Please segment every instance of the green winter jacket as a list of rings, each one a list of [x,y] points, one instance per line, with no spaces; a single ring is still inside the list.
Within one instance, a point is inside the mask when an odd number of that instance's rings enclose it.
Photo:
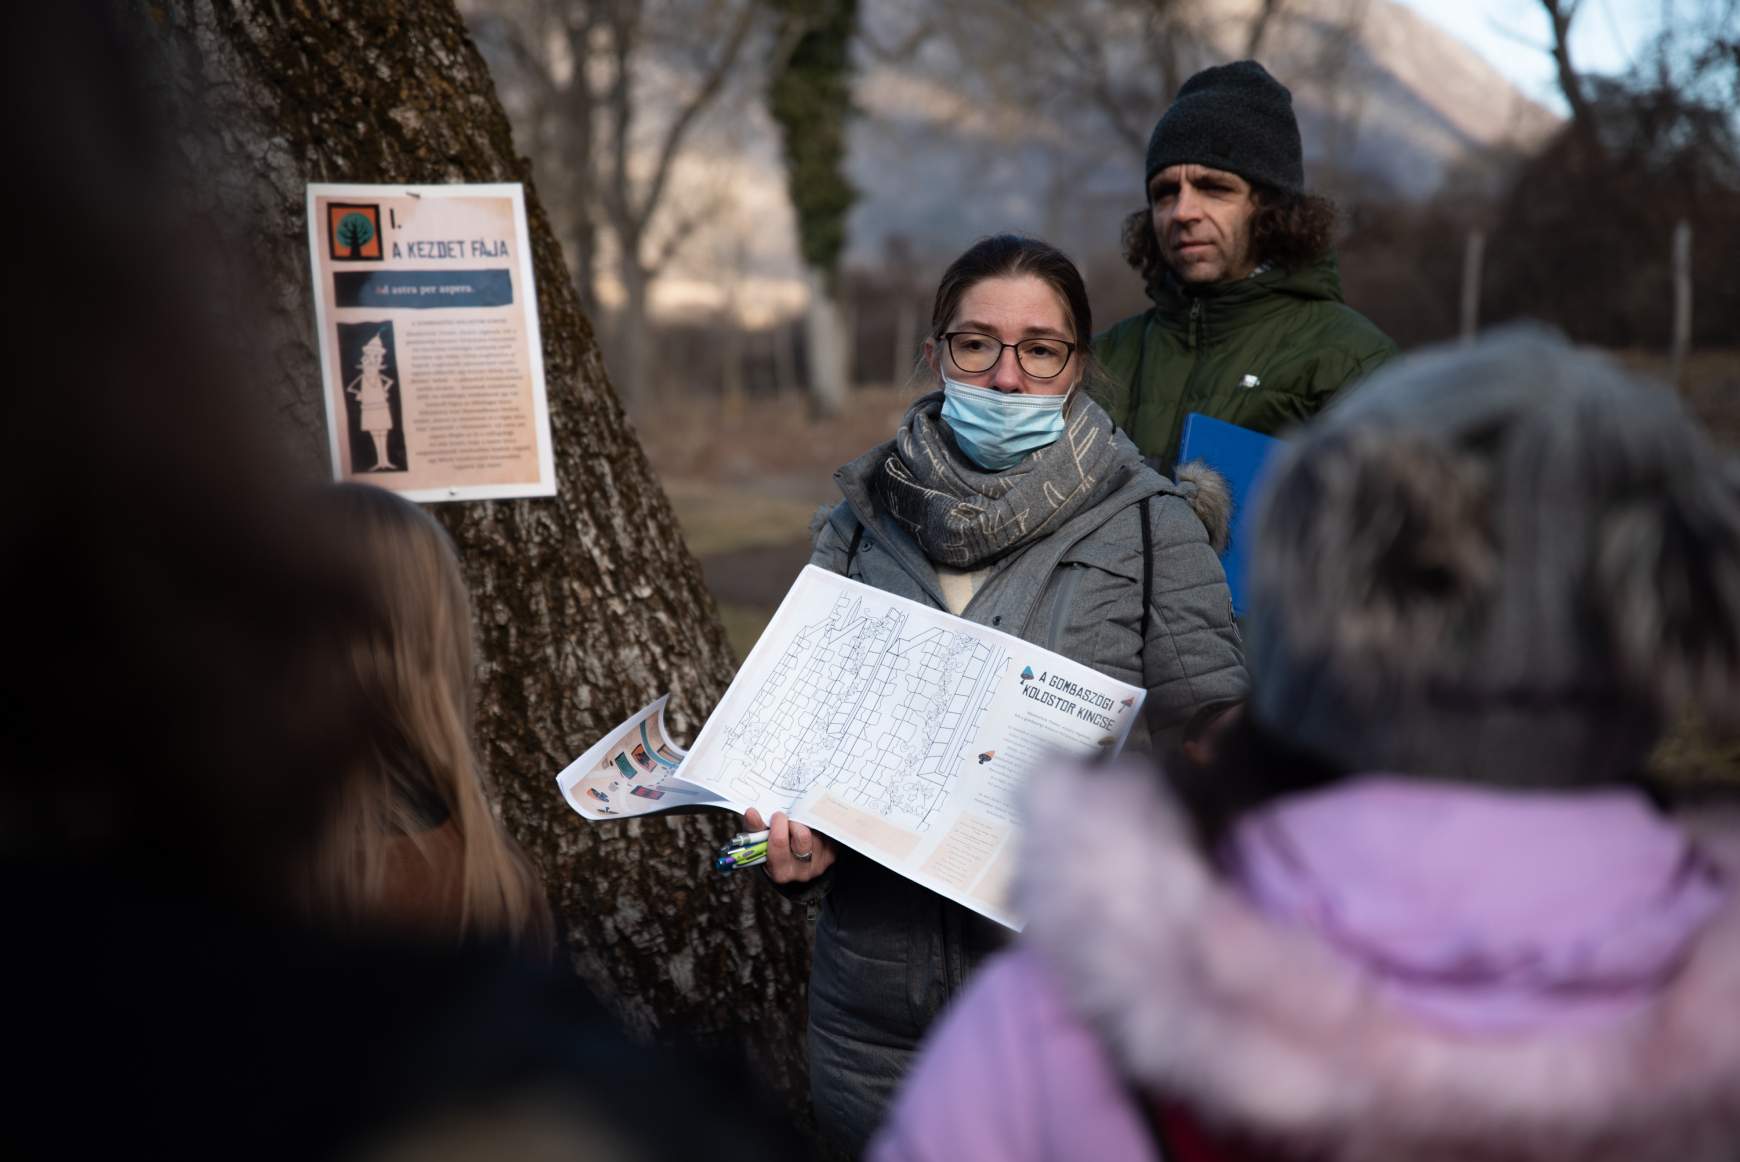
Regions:
[[[1318,413],[1339,390],[1369,373],[1398,352],[1395,344],[1368,320],[1343,302],[1336,262],[1332,254],[1311,267],[1295,271],[1275,269],[1232,282],[1185,289],[1169,277],[1152,295],[1156,307],[1116,324],[1093,340],[1094,352],[1104,370],[1104,381],[1093,391],[1113,420],[1164,473],[1172,472],[1186,414],[1195,411],[1269,435]]]

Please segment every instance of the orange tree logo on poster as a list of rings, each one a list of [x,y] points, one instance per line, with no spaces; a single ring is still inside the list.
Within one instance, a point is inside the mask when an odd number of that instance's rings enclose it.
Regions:
[[[380,207],[376,204],[335,203],[327,204],[327,230],[330,257],[336,261],[382,261],[383,251],[380,224]]]

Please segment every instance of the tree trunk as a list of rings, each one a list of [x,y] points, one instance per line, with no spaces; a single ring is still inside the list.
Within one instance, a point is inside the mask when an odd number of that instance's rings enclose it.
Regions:
[[[805,314],[805,331],[807,362],[806,381],[814,413],[819,416],[836,416],[844,407],[849,384],[851,360],[851,337],[842,305],[836,296],[829,293],[828,279],[820,272],[811,267],[808,271],[809,299]]]
[[[542,872],[578,974],[643,1036],[683,1032],[744,1042],[757,1067],[799,1107],[805,1087],[802,1053],[807,931],[803,918],[754,876],[721,879],[710,872],[710,849],[736,828],[723,813],[600,824],[585,824],[558,798],[554,774],[610,727],[667,689],[673,728],[691,739],[733,673],[732,656],[696,564],[682,544],[671,509],[609,385],[590,326],[486,70],[452,4],[176,2],[132,7],[142,47],[156,53],[171,94],[211,132],[185,136],[189,211],[211,218],[229,246],[251,250],[255,298],[264,299],[264,323],[248,332],[259,376],[249,384],[316,472],[325,473],[324,417],[305,229],[305,182],[525,182],[559,489],[557,498],[436,505],[433,509],[454,537],[473,594],[481,659],[478,734],[503,817]]]
[[[1573,137],[1587,160],[1593,159],[1599,151],[1599,141],[1593,109],[1581,75],[1572,61],[1570,44],[1571,26],[1583,0],[1541,0],[1552,27],[1552,42],[1550,50],[1554,63],[1557,82],[1571,113],[1571,128]]]
[[[562,165],[568,188],[571,263],[579,299],[579,308],[590,315],[597,310],[596,289],[598,226],[594,216],[596,197],[593,157],[597,144],[595,128],[595,93],[585,70],[592,32],[598,22],[597,10],[588,5],[579,12],[579,23],[569,31],[569,45],[575,64],[556,136],[564,146],[554,151],[556,163]]]
[[[624,255],[618,265],[624,297],[617,319],[616,346],[615,356],[619,361],[617,376],[623,400],[631,410],[637,410],[651,403],[652,350],[648,321],[650,278],[644,268],[632,257]],[[622,236],[624,247],[639,239],[633,236]]]

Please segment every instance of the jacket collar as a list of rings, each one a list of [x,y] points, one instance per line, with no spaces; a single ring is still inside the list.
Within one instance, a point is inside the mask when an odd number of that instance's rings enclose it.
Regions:
[[[1277,267],[1234,281],[1187,287],[1166,271],[1158,283],[1147,288],[1158,323],[1167,329],[1183,331],[1190,329],[1193,312],[1198,328],[1212,327],[1215,331],[1231,330],[1256,323],[1299,303],[1314,301],[1339,303],[1344,302],[1336,257],[1332,252],[1310,266],[1292,270]]]
[[[1207,1123],[1306,1148],[1308,1156],[1336,1160],[1408,1159],[1429,1162],[1475,1157],[1517,1162],[1726,1160],[1740,1137],[1740,905],[1732,899],[1696,940],[1683,967],[1649,1008],[1597,1028],[1553,1035],[1472,1037],[1438,1030],[1384,1003],[1357,968],[1309,934],[1266,921],[1214,873],[1190,840],[1184,819],[1150,769],[1055,773],[1034,782],[1028,805],[1032,817],[1092,819],[1094,842],[1021,877],[1017,889],[1029,937],[1056,971],[1076,1011],[1099,1032],[1125,1072],[1144,1086],[1185,1103]],[[1708,815],[1690,821],[1704,850],[1731,877],[1740,876],[1740,820]]]

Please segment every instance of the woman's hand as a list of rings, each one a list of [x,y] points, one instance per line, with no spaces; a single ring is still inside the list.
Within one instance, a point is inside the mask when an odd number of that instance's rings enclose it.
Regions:
[[[752,807],[745,816],[747,831],[769,830],[768,849],[765,871],[773,881],[780,884],[806,882],[821,876],[835,861],[836,849],[830,840],[802,824],[790,821],[783,812],[775,812],[770,822],[764,822],[758,811]]]

